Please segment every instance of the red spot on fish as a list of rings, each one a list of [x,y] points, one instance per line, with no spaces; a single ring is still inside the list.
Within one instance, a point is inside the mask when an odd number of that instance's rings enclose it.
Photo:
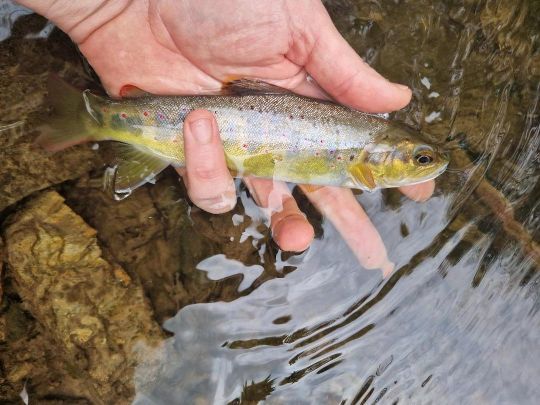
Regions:
[[[316,151],[315,156],[319,156],[320,155],[318,151],[317,153]]]
[[[121,119],[122,118],[126,119],[127,118],[127,114],[125,113],[121,113],[120,117],[121,115]]]
[[[341,156],[337,156],[337,160],[342,160],[342,157]]]
[[[246,149],[248,146],[247,144],[243,144],[242,147]]]
[[[146,111],[144,111],[143,114],[144,116],[148,116],[148,112]]]

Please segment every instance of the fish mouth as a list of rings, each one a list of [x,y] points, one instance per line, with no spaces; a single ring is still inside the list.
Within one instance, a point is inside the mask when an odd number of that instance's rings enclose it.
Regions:
[[[392,187],[390,188],[396,187],[407,186],[419,184],[432,180],[436,178],[444,172],[447,168],[449,162],[447,161],[433,172],[427,175],[411,181],[410,179],[404,179],[400,181],[395,184],[388,184],[382,187]]]
[[[426,182],[434,179],[441,175],[447,168],[449,161],[446,161],[444,165],[440,166],[437,170],[430,174],[415,181],[411,182],[407,182],[406,184],[401,184],[404,185],[414,185]]]

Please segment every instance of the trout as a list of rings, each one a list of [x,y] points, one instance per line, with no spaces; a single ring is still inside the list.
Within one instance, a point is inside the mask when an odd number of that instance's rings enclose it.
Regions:
[[[229,83],[221,95],[171,96],[146,95],[138,98],[115,100],[97,95],[88,90],[81,92],[56,77],[49,78],[49,99],[53,111],[38,142],[48,150],[55,151],[86,141],[115,141],[120,142],[117,155],[119,163],[106,175],[108,187],[117,195],[127,194],[152,179],[169,165],[180,167],[185,163],[182,129],[184,119],[190,111],[201,108],[211,111],[217,120],[229,170],[237,177],[254,176],[304,184],[340,186],[371,191],[376,189],[415,184],[435,178],[447,168],[448,157],[438,146],[428,143],[419,133],[404,125],[389,121],[379,116],[360,112],[335,103],[296,95],[288,90],[263,82],[244,79]]]

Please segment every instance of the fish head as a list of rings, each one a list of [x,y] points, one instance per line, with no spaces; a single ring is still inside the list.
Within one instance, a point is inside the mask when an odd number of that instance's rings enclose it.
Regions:
[[[373,143],[368,144],[360,154],[358,159],[349,170],[357,183],[361,183],[366,189],[388,188],[421,183],[432,179],[444,172],[449,162],[449,155],[439,147],[425,141],[408,129],[407,131],[387,134],[375,139]]]

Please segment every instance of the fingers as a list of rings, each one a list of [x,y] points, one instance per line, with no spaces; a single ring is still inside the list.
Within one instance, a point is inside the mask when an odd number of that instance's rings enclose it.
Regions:
[[[302,189],[317,209],[331,221],[356,256],[362,266],[367,269],[380,269],[385,277],[392,272],[394,265],[388,258],[385,246],[378,232],[350,190],[337,187],[317,187],[301,185]]]
[[[306,70],[321,86],[324,90],[341,103],[366,112],[384,112],[396,110],[402,108],[408,104],[412,94],[410,89],[406,86],[389,82],[361,59],[340,34],[326,13],[324,21],[315,35],[311,52],[305,63]]]
[[[435,180],[430,180],[425,182],[417,184],[399,187],[399,189],[404,195],[413,200],[419,202],[426,201],[433,194],[435,186]]]
[[[186,166],[186,174],[188,195],[194,204],[205,211],[216,214],[226,212],[235,207],[237,198],[234,183],[226,164],[224,152],[214,117],[210,112],[203,110],[195,110],[186,117],[183,128]]]
[[[313,228],[299,208],[289,189],[285,183],[281,182],[274,182],[273,180],[248,177],[244,180],[256,202],[265,212],[270,221],[270,226],[273,238],[280,248],[285,251],[301,252],[308,248],[314,237],[314,232]]]

